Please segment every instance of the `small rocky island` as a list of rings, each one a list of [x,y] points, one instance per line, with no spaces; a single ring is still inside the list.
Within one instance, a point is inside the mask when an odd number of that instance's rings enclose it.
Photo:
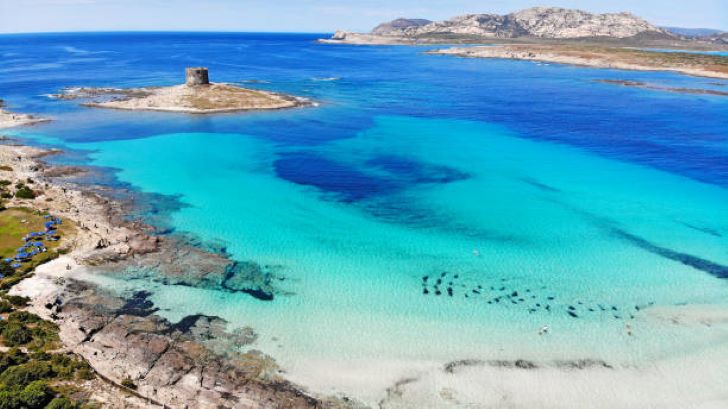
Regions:
[[[207,114],[242,111],[280,109],[311,105],[308,99],[271,92],[238,87],[230,84],[210,82],[208,69],[202,67],[186,68],[186,83],[180,85],[165,87],[152,87],[121,89],[117,88],[71,88],[52,96],[59,99],[77,99],[86,100],[83,106],[132,110],[147,110],[201,114]]]
[[[33,115],[28,114],[16,113],[9,111],[5,110],[5,105],[4,101],[0,98],[0,128],[6,128],[18,126],[30,125],[42,122],[46,122],[50,119],[37,117]]]

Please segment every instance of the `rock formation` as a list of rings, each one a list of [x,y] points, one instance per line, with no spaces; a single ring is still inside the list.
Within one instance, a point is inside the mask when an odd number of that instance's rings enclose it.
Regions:
[[[408,28],[424,26],[433,22],[431,20],[423,19],[412,19],[400,18],[389,22],[383,23],[379,25],[372,30],[372,34],[379,34],[377,35],[386,34]]]
[[[471,14],[455,17],[446,21],[425,23],[421,20],[400,19],[377,26],[371,33],[379,35],[415,37],[437,34],[447,34],[470,35],[497,38],[529,37],[562,39],[595,37],[628,38],[644,33],[652,33],[670,36],[666,31],[653,25],[642,19],[629,13],[592,14],[581,10],[558,8],[535,7],[505,15],[489,14]]]

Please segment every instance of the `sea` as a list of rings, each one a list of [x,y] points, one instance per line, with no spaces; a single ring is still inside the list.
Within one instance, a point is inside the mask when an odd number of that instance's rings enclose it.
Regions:
[[[315,42],[328,34],[222,33],[163,33],[145,32],[0,35],[0,96],[11,110],[53,118],[51,122],[2,132],[25,143],[66,150],[51,162],[98,167],[100,175],[83,182],[131,189],[150,202],[141,216],[160,227],[160,234],[186,236],[224,247],[233,261],[257,264],[272,275],[276,294],[269,300],[243,292],[167,284],[151,275],[91,274],[88,279],[121,295],[145,289],[163,317],[175,322],[191,314],[216,315],[228,321],[229,329],[250,326],[259,336],[249,347],[272,356],[288,378],[316,392],[342,394],[374,402],[386,392],[380,382],[460,360],[603,360],[613,367],[644,367],[708,350],[728,351],[728,97],[701,95],[619,86],[600,79],[639,81],[671,88],[727,90],[728,81],[663,72],[624,71],[495,59],[469,59],[424,54],[430,47],[329,45]],[[74,101],[48,97],[64,88],[168,86],[184,82],[184,67],[208,66],[212,81],[306,97],[316,104],[295,109],[206,115],[87,108]],[[728,379],[725,370],[715,380]]]

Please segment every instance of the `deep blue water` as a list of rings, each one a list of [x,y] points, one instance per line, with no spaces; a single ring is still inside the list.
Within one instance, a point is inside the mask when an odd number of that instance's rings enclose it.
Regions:
[[[612,71],[498,60],[469,60],[420,54],[427,48],[394,47],[334,46],[316,44],[313,40],[326,35],[298,34],[160,33],[110,33],[98,34],[0,35],[0,95],[16,110],[59,116],[59,120],[42,128],[44,134],[70,141],[92,141],[136,138],[171,132],[238,132],[242,130],[301,152],[298,160],[293,152],[279,166],[283,174],[289,161],[306,160],[313,169],[318,163],[307,161],[306,147],[351,137],[372,125],[372,119],[380,114],[474,120],[502,124],[525,138],[556,141],[577,146],[610,158],[644,164],[722,186],[728,185],[728,97],[698,96],[632,89],[593,82],[605,78],[649,81],[671,86],[723,89],[728,82],[666,73]],[[73,102],[52,101],[43,96],[69,86],[109,86],[120,87],[175,84],[181,81],[184,66],[203,65],[210,67],[212,80],[223,82],[246,82],[246,86],[287,92],[312,98],[322,104],[321,109],[292,112],[206,117],[149,113],[133,114],[118,112],[89,112]],[[340,189],[335,180],[322,182],[322,188]],[[352,185],[351,189],[370,190],[369,182]],[[334,178],[349,170],[341,169],[326,173]],[[323,168],[332,163],[318,161]],[[349,192],[355,197],[363,193]]]

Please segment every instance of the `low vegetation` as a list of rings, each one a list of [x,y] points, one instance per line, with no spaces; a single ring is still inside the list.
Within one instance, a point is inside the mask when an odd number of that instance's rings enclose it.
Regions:
[[[77,383],[94,378],[93,372],[86,362],[71,354],[57,351],[60,345],[57,325],[22,309],[28,305],[30,300],[25,297],[10,295],[6,292],[15,284],[28,276],[36,266],[56,257],[63,241],[46,243],[48,251],[37,255],[17,270],[0,259],[0,336],[0,409],[67,409],[88,407],[87,403],[77,397]],[[0,258],[11,257],[23,242],[23,238],[28,232],[43,230],[44,224],[43,214],[24,208],[0,209]],[[62,238],[72,234],[75,228],[72,224],[67,222],[57,227]],[[6,187],[10,184],[0,182],[0,186]],[[18,190],[28,186],[23,184]]]

